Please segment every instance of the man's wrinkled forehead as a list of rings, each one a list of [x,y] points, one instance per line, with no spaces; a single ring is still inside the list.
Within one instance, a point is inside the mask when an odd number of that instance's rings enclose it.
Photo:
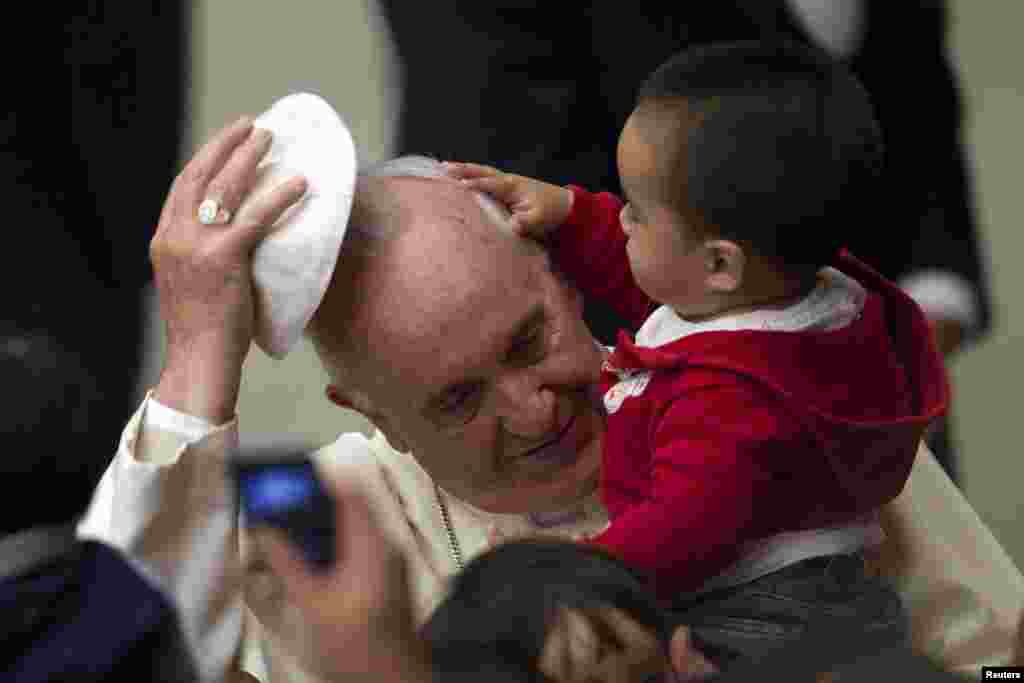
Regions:
[[[432,222],[442,229],[446,227],[479,232],[482,237],[491,237],[495,233],[511,236],[513,232],[508,220],[508,212],[495,201],[465,187],[457,181],[444,178],[400,177],[367,178],[364,182],[375,186],[375,191],[388,194],[393,202],[401,206],[407,218],[417,222]]]
[[[530,262],[546,260],[542,249],[534,242],[516,235],[509,224],[486,208],[490,202],[481,202],[477,193],[452,180],[403,177],[378,179],[383,183],[381,187],[400,208],[400,238],[393,252],[396,260],[387,265],[396,277],[413,280],[416,287],[431,287],[455,289],[449,295],[469,295],[489,284],[500,286],[502,280],[519,277],[517,272],[527,268]]]
[[[412,346],[424,351],[439,352],[443,340],[483,332],[477,327],[485,317],[496,327],[514,292],[537,291],[537,279],[548,263],[540,247],[525,238],[503,231],[487,216],[470,191],[451,181],[415,178],[375,178],[376,191],[386,191],[400,206],[401,233],[377,254],[361,284],[373,290],[364,292],[362,309],[368,335],[391,339],[400,352]]]

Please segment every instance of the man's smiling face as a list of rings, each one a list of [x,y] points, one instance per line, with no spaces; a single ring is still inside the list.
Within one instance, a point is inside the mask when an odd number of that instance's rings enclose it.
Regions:
[[[365,395],[378,415],[376,421],[396,446],[407,448],[440,486],[461,499],[491,512],[532,512],[565,508],[596,488],[603,421],[591,394],[599,375],[602,354],[582,321],[580,296],[551,269],[547,256],[537,244],[500,230],[468,190],[450,182],[412,178],[381,179],[402,213],[402,234],[381,244],[348,287],[361,294],[346,315],[354,348],[347,352],[347,381]]]

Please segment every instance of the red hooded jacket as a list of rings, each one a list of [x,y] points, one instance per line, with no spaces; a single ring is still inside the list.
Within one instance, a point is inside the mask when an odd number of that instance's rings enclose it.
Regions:
[[[659,592],[668,595],[695,589],[738,559],[742,544],[783,532],[826,527],[850,522],[892,500],[902,491],[926,426],[945,410],[949,392],[943,360],[935,347],[924,314],[904,292],[844,251],[833,266],[863,285],[868,295],[860,315],[847,326],[827,331],[788,332],[753,330],[697,332],[656,348],[638,348],[624,331],[602,374],[605,392],[631,371],[653,371],[650,378],[610,416],[604,440],[602,495],[612,520],[610,527],[591,541],[650,574]],[[601,299],[638,327],[656,305],[634,283],[625,250],[626,239],[619,222],[620,200],[609,194],[593,195],[574,187],[574,205],[568,221],[556,233],[554,254],[560,268],[589,296]]]

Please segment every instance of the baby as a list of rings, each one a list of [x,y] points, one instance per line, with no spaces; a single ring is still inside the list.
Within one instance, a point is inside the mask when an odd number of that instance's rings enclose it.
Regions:
[[[841,583],[846,607],[867,622],[885,613],[895,629],[903,628],[897,597],[889,588],[866,577],[858,552],[882,540],[874,512],[902,490],[925,428],[947,405],[946,375],[923,313],[902,291],[840,248],[852,232],[886,219],[879,204],[882,158],[880,135],[867,95],[849,71],[815,51],[797,45],[744,42],[705,46],[674,57],[649,76],[620,135],[616,159],[626,200],[507,174],[476,164],[449,163],[450,174],[506,203],[519,232],[548,242],[556,264],[587,296],[603,300],[637,328],[635,337],[622,332],[602,371],[607,413],[601,492],[612,522],[592,542],[647,573],[659,594],[711,624],[723,614],[708,606],[749,598],[744,615],[769,622],[796,618],[753,605],[754,596],[783,593],[789,604],[820,603],[824,582]],[[703,597],[681,603],[681,593]]]

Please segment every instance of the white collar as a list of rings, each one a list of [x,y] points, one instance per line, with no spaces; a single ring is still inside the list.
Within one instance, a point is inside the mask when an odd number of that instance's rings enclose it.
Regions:
[[[780,310],[762,309],[697,323],[684,320],[669,306],[663,305],[653,312],[636,334],[636,346],[651,348],[661,346],[698,332],[756,330],[789,331],[827,330],[840,328],[850,323],[862,309],[866,298],[866,290],[855,280],[833,268],[826,268],[819,272],[819,284],[810,294],[791,306]]]

